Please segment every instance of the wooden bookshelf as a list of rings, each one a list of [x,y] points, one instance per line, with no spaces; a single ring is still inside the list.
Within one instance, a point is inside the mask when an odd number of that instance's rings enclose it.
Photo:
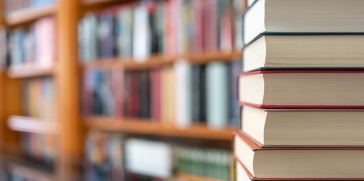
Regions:
[[[226,52],[216,51],[214,52],[209,52],[201,53],[189,54],[178,56],[161,56],[155,55],[145,60],[139,62],[131,58],[121,58],[103,59],[91,61],[82,65],[81,68],[86,69],[109,69],[114,68],[135,69],[144,69],[156,67],[166,65],[172,64],[179,60],[184,60],[189,62],[193,64],[206,64],[211,62],[224,61],[229,61],[240,58],[242,52],[238,51]]]
[[[204,125],[194,125],[184,129],[160,124],[147,120],[133,119],[121,120],[109,118],[91,117],[82,118],[80,108],[80,74],[84,70],[99,68],[110,69],[114,68],[135,69],[145,69],[172,64],[181,59],[188,61],[193,64],[204,64],[219,61],[226,62],[240,58],[241,50],[236,50],[229,52],[216,51],[200,53],[194,53],[176,56],[154,55],[140,63],[131,58],[116,58],[97,60],[79,65],[78,56],[78,22],[83,13],[126,2],[137,2],[133,0],[58,0],[55,5],[16,11],[5,16],[0,12],[0,26],[13,28],[20,26],[27,26],[34,21],[40,18],[54,15],[56,24],[55,43],[57,64],[48,68],[41,68],[36,66],[24,65],[9,68],[6,72],[0,73],[0,145],[15,145],[19,153],[21,149],[20,132],[25,132],[57,135],[58,151],[53,173],[41,173],[34,169],[30,169],[19,164],[12,164],[10,168],[30,176],[28,179],[53,180],[79,180],[74,178],[79,172],[79,164],[73,161],[83,159],[84,153],[85,127],[109,131],[116,131],[133,134],[164,137],[181,138],[216,141],[221,141],[228,144],[233,140],[233,130],[228,128],[220,130],[213,130]],[[41,76],[51,76],[55,83],[56,113],[57,117],[52,122],[29,117],[13,116],[22,114],[22,78],[40,77]],[[208,179],[185,175],[178,175],[182,178],[189,180],[193,179],[203,181],[211,181]],[[2,3],[0,0],[0,9]]]
[[[8,72],[8,76],[12,78],[26,78],[44,76],[49,76],[54,74],[55,72],[55,70],[53,66],[49,67],[43,67],[45,68],[35,65],[19,65],[15,66],[9,67]]]
[[[213,130],[209,128],[205,125],[193,125],[189,127],[185,128],[178,128],[174,126],[167,126],[160,123],[152,122],[152,120],[133,119],[121,120],[114,119],[110,118],[92,117],[84,118],[84,122],[87,127],[110,131],[120,131],[126,133],[140,134],[147,135],[163,136],[185,138],[190,138],[212,140],[227,141],[231,141],[233,137],[233,130],[228,128],[220,130]]]
[[[203,177],[192,175],[180,173],[179,173],[177,174],[176,174],[175,178],[179,180],[188,181],[223,181],[221,180],[215,179]]]
[[[57,126],[55,122],[54,121],[44,120],[39,119],[35,118],[19,116],[11,116],[8,121],[8,125],[10,129],[17,131],[24,132],[36,133],[49,134],[57,134]]]
[[[48,173],[35,169],[31,167],[22,166],[21,164],[13,163],[11,163],[9,167],[10,167],[11,172],[20,174],[28,180],[32,180],[49,181],[54,181],[56,180],[52,174]]]
[[[16,11],[9,14],[5,16],[5,22],[7,26],[12,26],[24,23],[38,19],[45,16],[51,15],[56,13],[56,5],[51,5],[42,7],[34,8],[30,8]]]

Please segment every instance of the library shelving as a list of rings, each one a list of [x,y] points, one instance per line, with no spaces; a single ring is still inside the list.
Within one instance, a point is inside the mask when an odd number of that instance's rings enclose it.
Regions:
[[[214,140],[231,141],[232,137],[232,129],[214,130],[210,129],[205,125],[195,125],[185,128],[178,128],[174,126],[169,126],[156,123],[150,120],[134,119],[116,120],[111,118],[91,117],[85,117],[84,120],[86,126],[92,128],[98,128],[102,130],[113,131],[119,131],[127,133],[142,134],[148,135],[165,136],[173,137],[190,138],[201,139]]]
[[[78,180],[80,164],[80,160],[84,153],[83,140],[88,128],[110,131],[143,135],[152,135],[157,136],[231,142],[233,129],[228,128],[217,130],[212,130],[206,125],[195,125],[184,128],[180,128],[153,123],[149,120],[132,119],[120,120],[111,118],[93,117],[82,117],[80,109],[80,98],[79,91],[81,86],[79,81],[81,73],[88,69],[111,69],[117,67],[128,69],[144,69],[171,64],[180,59],[185,59],[193,64],[204,64],[216,61],[229,61],[240,58],[241,51],[236,50],[229,52],[218,51],[201,53],[194,53],[176,56],[154,55],[141,63],[136,62],[131,58],[127,59],[116,58],[92,61],[88,63],[80,64],[78,58],[78,33],[77,28],[80,15],[90,6],[97,6],[101,4],[109,4],[127,2],[131,1],[99,0],[57,0],[56,4],[38,8],[20,10],[3,17],[3,12],[0,12],[1,26],[20,26],[25,23],[34,21],[45,16],[54,16],[56,20],[56,39],[55,43],[57,60],[52,67],[45,68],[30,66],[11,67],[7,70],[0,72],[0,137],[1,153],[7,155],[12,154],[11,150],[5,148],[20,144],[20,132],[27,132],[57,135],[58,157],[55,162],[55,175],[42,174],[35,169],[23,167],[17,164],[11,164],[11,169],[30,175],[28,179],[40,178],[44,180]],[[44,121],[29,117],[22,117],[21,83],[25,78],[50,76],[55,79],[56,95],[56,119],[52,121]],[[186,175],[179,175],[178,178],[189,180],[196,180],[217,181]]]

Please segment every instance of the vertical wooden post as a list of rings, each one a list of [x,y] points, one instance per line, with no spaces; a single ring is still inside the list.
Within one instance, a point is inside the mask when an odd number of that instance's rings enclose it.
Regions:
[[[80,162],[82,154],[82,149],[83,145],[82,140],[82,136],[83,130],[80,118],[78,88],[79,84],[78,69],[78,58],[77,21],[78,0],[58,0],[57,13],[57,56],[58,54],[56,78],[58,99],[58,105],[57,110],[59,130],[60,133],[59,138],[60,146],[59,151],[60,155],[59,164],[59,180],[69,181],[78,180]]]

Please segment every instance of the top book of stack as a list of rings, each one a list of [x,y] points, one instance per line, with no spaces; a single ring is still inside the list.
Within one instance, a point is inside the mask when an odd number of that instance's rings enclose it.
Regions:
[[[280,33],[284,34],[289,33],[319,33],[323,34],[338,33],[353,33],[364,32],[364,0],[348,0],[344,1],[340,0],[264,0],[258,0],[250,7],[244,15],[244,44],[248,44],[263,32]]]
[[[244,13],[243,42],[246,46],[243,50],[244,67],[244,71],[272,69],[287,69],[297,68],[301,69],[324,68],[360,68],[364,67],[364,51],[361,50],[364,45],[364,0],[348,0],[346,1],[338,0],[258,0]]]

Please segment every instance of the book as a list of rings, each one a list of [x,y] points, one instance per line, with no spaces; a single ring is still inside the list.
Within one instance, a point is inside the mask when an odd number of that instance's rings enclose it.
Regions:
[[[201,105],[204,105],[202,101],[201,103],[201,92],[202,92],[201,88],[201,84],[203,83],[201,80],[202,75],[201,71],[202,67],[198,65],[192,65],[191,80],[191,84],[192,96],[191,94],[192,102],[191,108],[192,110],[192,121],[195,123],[202,121],[202,117],[201,114],[203,114],[201,109]]]
[[[252,178],[268,179],[275,180],[287,179],[288,180],[306,179],[312,180],[317,179],[328,180],[332,179],[343,180],[360,180],[364,177],[363,172],[364,164],[358,160],[363,159],[363,147],[260,147],[243,134],[236,131],[234,138],[234,148],[235,160],[244,166]]]
[[[248,44],[262,32],[294,33],[335,33],[339,32],[343,33],[358,32],[363,32],[364,16],[362,12],[362,8],[364,5],[364,1],[356,0],[345,2],[339,0],[305,1],[277,0],[257,0],[246,12],[244,15],[244,25],[243,23],[244,31],[243,40],[244,44]]]
[[[55,108],[56,104],[54,96],[55,94],[54,81],[49,77],[43,77],[45,78],[32,79],[28,79],[23,81],[22,88],[22,99],[24,102],[22,105],[23,107],[22,111],[24,115],[30,117],[41,118],[46,121],[55,121],[56,115]]]
[[[36,62],[36,65],[40,67],[51,67],[55,61],[55,55],[56,57],[55,48],[55,21],[53,17],[47,17],[36,21],[34,24],[34,39],[35,37],[34,43],[36,47],[34,48],[35,50],[34,60],[32,61]]]
[[[10,67],[10,58],[9,47],[10,49],[9,43],[10,45],[9,38],[10,38],[9,31],[7,28],[4,27],[0,29],[0,46],[3,48],[0,50],[0,54],[1,70],[2,70],[6,69],[9,65]]]
[[[234,47],[239,50],[243,48],[243,41],[242,43],[243,37],[243,14],[245,11],[247,7],[247,1],[245,0],[233,0],[233,13],[234,19],[233,17],[234,29]]]
[[[362,95],[363,88],[361,81],[364,77],[363,71],[359,70],[285,70],[281,71],[257,71],[244,73],[239,76],[239,101],[244,104],[259,108],[298,109],[296,108],[315,109],[341,109],[364,108],[362,100],[364,99]]]
[[[11,66],[18,65],[22,64],[22,63],[24,59],[24,44],[22,43],[25,35],[25,30],[22,28],[17,28],[11,33],[10,40],[10,46],[11,44],[10,52],[11,62]]]
[[[364,35],[338,35],[329,34],[325,35],[317,34],[305,35],[307,34],[295,35],[287,35],[283,36],[278,34],[264,33],[259,38],[254,41],[248,46],[243,49],[244,71],[249,71],[259,69],[265,69],[312,68],[336,68],[353,67],[358,68],[364,66],[364,62],[360,61],[364,58],[364,53],[362,52],[360,47],[364,44]]]
[[[186,127],[191,125],[193,120],[192,105],[193,100],[192,99],[193,94],[192,90],[192,70],[192,65],[184,60],[183,61],[182,59],[177,61],[174,65],[175,73],[175,83],[176,89],[175,87],[176,93],[175,92],[176,98],[176,116],[175,121],[177,126],[182,127]]]
[[[124,118],[124,91],[124,81],[125,79],[124,74],[124,70],[122,69],[113,69],[111,73],[111,80],[112,94],[114,98],[114,117],[117,118],[121,119]]]
[[[113,133],[107,133],[99,131],[93,130],[87,133],[85,144],[85,173],[85,179],[95,181],[103,180],[118,181],[123,181],[125,177],[124,174],[124,158],[123,154],[124,138],[121,134]]]
[[[240,105],[238,101],[238,82],[237,80],[239,75],[241,71],[241,61],[239,60],[235,60],[231,62],[230,62],[228,66],[229,70],[229,118],[229,125],[234,126],[232,127],[239,128],[240,126]]]
[[[95,60],[98,58],[98,42],[97,44],[98,36],[98,21],[96,15],[93,13],[87,13],[80,21],[78,26],[79,38],[79,57],[81,61],[85,62]]]
[[[117,99],[114,99],[115,94],[113,94],[113,90],[116,90],[111,86],[119,86],[111,83],[114,81],[112,75],[110,71],[102,70],[89,70],[84,72],[83,86],[83,90],[85,94],[82,97],[83,112],[86,116],[93,115],[106,116],[111,117],[115,116],[115,104],[119,102],[120,95],[116,95]],[[120,117],[120,111],[116,115]]]
[[[118,56],[121,57],[128,57],[128,58],[132,57],[133,49],[132,42],[133,44],[133,20],[134,22],[133,15],[133,5],[129,5],[131,6],[125,6],[121,8],[120,9],[118,13],[117,20],[118,33],[117,34]]]
[[[150,103],[151,111],[151,117],[154,121],[159,122],[161,121],[162,101],[162,96],[161,92],[162,86],[161,82],[162,80],[161,73],[162,75],[162,69],[160,68],[155,68],[150,71],[151,77],[151,105]]]
[[[149,57],[151,53],[150,51],[151,49],[151,35],[149,31],[149,18],[148,9],[146,5],[145,4],[141,4],[134,8],[134,22],[133,26],[134,31],[133,36],[133,57],[136,61],[141,62],[145,61],[145,59]]]
[[[136,139],[130,138],[125,141],[125,154],[127,155],[125,158],[125,166],[127,171],[133,173],[155,177],[160,178],[169,178],[172,174],[172,148],[167,144],[163,142],[152,141],[146,140]]]
[[[250,177],[249,176],[246,172],[242,165],[237,161],[235,162],[236,172],[235,170],[236,177],[236,181],[251,181]]]
[[[361,120],[364,114],[363,110],[329,110],[321,109],[317,110],[281,109],[259,109],[245,105],[242,107],[241,118],[242,126],[241,131],[247,135],[255,142],[262,147],[283,146],[342,146],[360,146],[364,145],[361,138],[363,137],[362,132],[360,129],[364,123]]]
[[[115,34],[115,19],[113,13],[110,9],[107,9],[100,12],[99,24],[98,29],[98,40],[100,57],[103,58],[110,58],[115,56],[115,47],[116,49],[115,43],[116,41],[114,40]]]
[[[175,118],[176,114],[175,109],[176,104],[176,100],[175,89],[176,91],[175,84],[175,71],[172,66],[166,66],[162,68],[161,80],[162,82],[161,95],[163,95],[162,100],[162,107],[161,105],[162,110],[161,115],[163,122],[164,120],[163,124],[168,125],[174,125]]]
[[[151,94],[150,85],[150,76],[149,70],[142,70],[138,72],[139,76],[138,84],[139,82],[139,92],[138,96],[140,101],[138,104],[140,108],[139,116],[137,117],[144,118],[150,118],[151,114],[150,104],[151,100],[151,97],[150,92]]]
[[[215,129],[222,128],[228,125],[229,114],[228,111],[229,106],[228,93],[228,68],[226,64],[222,62],[214,62],[206,65],[206,114],[207,122],[208,126]]]

